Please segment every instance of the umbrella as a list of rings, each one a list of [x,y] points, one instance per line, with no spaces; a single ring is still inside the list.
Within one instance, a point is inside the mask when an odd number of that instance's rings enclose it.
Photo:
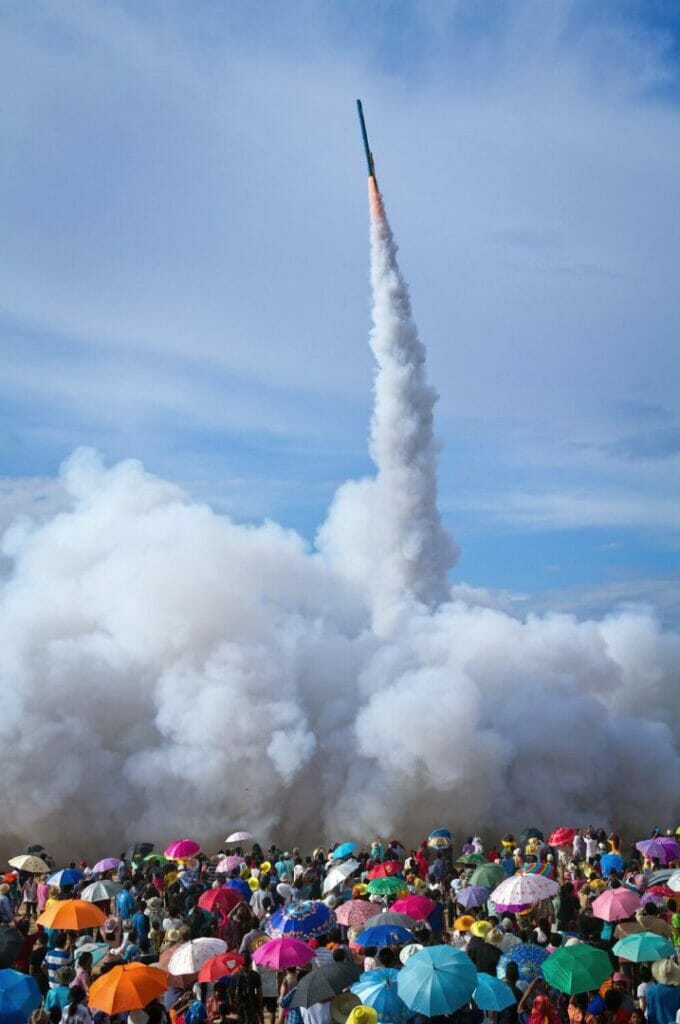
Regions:
[[[91,903],[104,902],[113,898],[123,890],[123,886],[119,883],[108,880],[98,880],[87,886],[81,893],[81,899]]]
[[[220,909],[225,913],[229,913],[237,905],[243,901],[241,893],[232,888],[218,888],[208,890],[200,894],[197,903],[200,908],[210,913],[217,913]]]
[[[515,962],[518,967],[520,979],[527,982],[542,977],[541,967],[549,955],[546,949],[531,943],[527,943],[513,946],[502,954],[498,962],[496,972],[500,979],[505,980],[507,964],[511,961]]]
[[[227,874],[237,868],[239,868],[246,863],[245,859],[243,857],[236,855],[229,855],[221,859],[216,866],[216,873],[222,873]]]
[[[89,991],[88,1002],[91,1008],[98,1009],[111,1016],[130,1011],[142,1009],[149,1003],[163,994],[168,986],[168,976],[165,971],[137,962],[133,962],[114,967],[94,981]]]
[[[610,922],[630,917],[640,908],[641,904],[639,895],[631,890],[622,887],[617,889],[610,889],[606,890],[592,902],[592,908],[594,916],[602,920]]]
[[[392,926],[396,926],[408,929],[412,929],[415,923],[414,919],[405,913],[395,912],[391,910],[375,914],[365,922],[365,927],[368,928],[387,925]]]
[[[516,1003],[512,990],[508,984],[496,977],[483,973],[479,973],[475,990],[472,997],[479,1009],[483,1011],[490,1011],[499,1012]]]
[[[199,853],[201,848],[199,843],[189,838],[183,838],[172,843],[165,849],[165,855],[172,860],[177,860],[190,858]]]
[[[227,952],[227,944],[223,940],[212,938],[198,938],[179,945],[173,952],[168,964],[169,973],[173,975],[189,975],[196,974],[203,966],[209,960],[213,957]]]
[[[143,862],[151,862],[156,861],[161,865],[165,864],[170,863],[170,859],[163,854],[159,852],[151,852],[143,857]]]
[[[363,926],[367,920],[375,916],[375,904],[362,900],[356,900],[352,899],[340,905],[336,911],[337,922],[347,927],[352,927]]]
[[[431,839],[441,837],[445,838],[449,840],[453,840],[454,836],[452,832],[448,829],[444,828],[437,828],[430,833],[428,838]]]
[[[343,991],[359,978],[362,972],[359,966],[345,962],[335,962],[310,971],[299,981],[291,1003],[291,1007],[308,1008],[316,1003],[329,1000]]]
[[[349,876],[355,872],[360,866],[359,862],[353,859],[349,859],[338,864],[329,870],[323,884],[323,894],[325,895],[337,886],[343,884]]]
[[[553,897],[559,890],[557,883],[550,879],[540,875],[526,874],[517,874],[507,878],[493,889],[490,898],[497,907],[503,908],[528,905]]]
[[[32,1012],[40,1006],[42,999],[36,980],[32,977],[15,970],[3,969],[0,973],[0,1021],[4,1024],[25,1024]]]
[[[606,952],[583,943],[579,943],[568,947],[559,947],[547,957],[542,966],[543,976],[550,986],[568,995],[573,995],[598,989],[613,972],[611,960]]]
[[[428,839],[427,844],[429,848],[436,849],[448,849],[451,845],[451,840],[442,836],[435,836],[432,838]]]
[[[614,871],[618,873],[623,869],[623,859],[618,853],[610,853],[602,856],[600,863],[603,876],[607,878]]]
[[[96,966],[107,954],[110,948],[107,942],[87,942],[77,946],[76,952],[78,956],[83,952],[88,952],[92,954],[93,962],[93,966]]]
[[[566,845],[571,845],[577,833],[576,829],[569,827],[559,827],[550,834],[548,841],[549,845],[559,846]]]
[[[48,884],[59,888],[71,886],[84,879],[84,873],[76,869],[67,868],[57,871],[48,877]]]
[[[680,842],[677,840],[670,837],[662,837],[659,841],[666,851],[666,863],[669,863],[673,861],[680,860]]]
[[[120,866],[122,862],[115,858],[106,858],[99,861],[93,866],[92,871],[94,873],[105,873],[111,871],[117,870]]]
[[[419,921],[426,920],[435,908],[435,903],[427,897],[415,895],[412,895],[395,901],[392,906],[392,911],[402,913],[407,915],[415,921]]]
[[[476,908],[482,906],[487,902],[490,892],[488,888],[481,886],[470,886],[460,890],[455,898],[457,903],[466,909]]]
[[[655,961],[673,956],[674,952],[673,944],[663,936],[650,932],[639,932],[627,936],[617,942],[613,948],[614,955],[636,963]]]
[[[234,843],[245,842],[253,838],[252,834],[246,831],[238,831],[231,834],[225,839],[225,843],[229,844]]]
[[[256,964],[278,971],[293,967],[299,967],[309,963],[315,956],[314,952],[307,944],[300,940],[289,936],[285,936],[267,941],[257,948],[252,958]]]
[[[53,929],[79,931],[99,927],[103,924],[107,916],[102,910],[92,903],[82,900],[70,899],[52,903],[37,919],[37,924]]]
[[[680,870],[673,873],[667,880],[667,884],[670,889],[675,892],[680,892]]]
[[[265,930],[270,936],[275,938],[288,935],[305,941],[323,934],[332,928],[336,921],[335,913],[323,902],[310,900],[291,904],[274,913],[265,926]]]
[[[451,1013],[469,1001],[477,983],[477,972],[472,962],[463,951],[453,947],[443,945],[426,947],[409,958],[399,973],[398,982],[398,993],[411,1011],[432,1017]]]
[[[485,863],[485,858],[482,854],[474,853],[464,853],[456,859],[456,864],[462,864],[465,866],[469,866],[476,867]]]
[[[489,863],[484,863],[475,869],[471,876],[469,881],[471,886],[483,886],[492,889],[507,877],[505,871],[499,864]]]
[[[379,924],[365,929],[355,940],[356,945],[367,947],[379,947],[401,945],[413,941],[414,937],[410,930],[398,925],[387,925]]]
[[[368,884],[367,888],[369,893],[373,895],[394,895],[401,892],[406,888],[406,884],[403,879],[395,877],[385,877],[372,880]]]
[[[353,842],[345,842],[335,847],[333,851],[330,854],[330,858],[334,860],[342,859],[349,856],[358,849],[358,844]]]
[[[226,952],[212,957],[204,963],[199,972],[197,980],[201,983],[213,983],[227,976],[237,973],[242,967],[245,961],[243,956],[235,952]]]
[[[402,867],[400,863],[396,861],[386,861],[376,865],[369,871],[368,876],[369,880],[373,880],[378,878],[389,877],[398,875],[402,876]]]
[[[401,1024],[413,1015],[399,995],[397,984],[399,971],[393,968],[382,968],[364,972],[361,976],[351,987],[351,991],[360,998],[361,1004],[372,1008],[377,1012],[379,1021],[383,1024]]]
[[[22,936],[14,926],[4,924],[0,926],[0,969],[11,967],[15,962],[24,940]]]
[[[252,896],[252,891],[246,881],[241,878],[229,878],[225,883],[223,888],[234,891],[240,895],[245,902],[249,903]]]
[[[49,867],[41,857],[29,854],[23,854],[11,858],[8,862],[10,866],[24,872],[35,874],[44,874],[49,872]]]

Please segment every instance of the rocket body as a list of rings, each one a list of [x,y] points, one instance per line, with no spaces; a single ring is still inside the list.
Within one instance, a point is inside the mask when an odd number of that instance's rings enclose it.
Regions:
[[[367,166],[369,177],[375,178],[375,171],[373,155],[370,149],[361,100],[357,100],[357,108],[365,154],[367,162]]]

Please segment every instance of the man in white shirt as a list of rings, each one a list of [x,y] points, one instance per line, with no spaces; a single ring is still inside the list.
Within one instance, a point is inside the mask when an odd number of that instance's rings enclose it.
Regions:
[[[301,1008],[301,1013],[304,1024],[332,1024],[331,1005],[331,1000],[326,1001],[313,1004],[309,1007],[305,1007]]]

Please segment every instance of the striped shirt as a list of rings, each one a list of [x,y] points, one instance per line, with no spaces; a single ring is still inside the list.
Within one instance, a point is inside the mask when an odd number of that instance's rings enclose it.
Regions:
[[[73,958],[70,952],[64,949],[54,948],[45,956],[44,963],[47,969],[50,988],[55,988],[59,985],[56,979],[56,973],[61,967],[73,965]]]

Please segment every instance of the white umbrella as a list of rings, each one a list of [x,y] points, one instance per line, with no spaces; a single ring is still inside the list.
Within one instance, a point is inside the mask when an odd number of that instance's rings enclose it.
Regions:
[[[495,905],[512,906],[530,905],[545,899],[551,898],[559,892],[559,887],[555,881],[544,876],[533,874],[515,874],[502,882],[490,893],[490,898]]]
[[[90,902],[103,902],[111,899],[123,890],[123,886],[119,883],[108,880],[99,880],[92,883],[82,890],[80,899]]]
[[[676,892],[680,892],[680,870],[673,873],[668,879],[666,883],[668,887],[672,890]]]
[[[231,834],[226,838],[225,843],[234,843],[247,841],[253,838],[252,834],[246,831],[238,831]]]
[[[227,952],[227,943],[219,939],[207,938],[199,938],[188,942],[184,943],[177,948],[170,958],[168,965],[169,973],[173,975],[191,975],[197,973],[206,962],[214,956]]]
[[[325,895],[337,886],[343,883],[360,865],[358,861],[351,859],[330,868],[323,885],[323,894]]]
[[[34,874],[40,874],[49,873],[50,869],[46,862],[36,855],[30,855],[26,854],[14,857],[8,861],[9,865],[15,869]]]

